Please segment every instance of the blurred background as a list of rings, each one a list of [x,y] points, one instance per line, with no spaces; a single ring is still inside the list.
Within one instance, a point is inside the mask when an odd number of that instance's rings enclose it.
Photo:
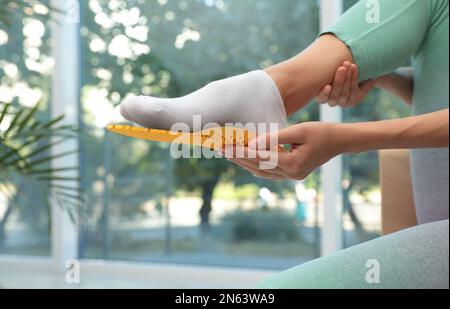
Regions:
[[[319,32],[321,8],[318,1],[282,0],[132,0],[88,0],[76,2],[80,9],[78,28],[80,44],[79,75],[79,102],[72,103],[79,110],[76,129],[58,125],[51,113],[51,80],[55,63],[51,53],[53,16],[60,13],[47,1],[0,1],[0,116],[1,147],[0,152],[0,257],[51,257],[52,215],[48,197],[55,186],[63,191],[52,201],[76,218],[78,247],[77,258],[83,260],[119,261],[141,265],[191,265],[234,269],[279,271],[321,256],[320,244],[323,216],[320,172],[316,172],[303,182],[275,182],[258,179],[224,160],[187,159],[173,160],[166,145],[126,138],[108,133],[104,127],[109,123],[122,121],[116,107],[127,96],[140,94],[165,97],[182,96],[203,86],[209,82],[271,65],[293,56],[313,42]],[[378,237],[380,232],[380,200],[377,153],[367,153],[343,157],[343,177],[339,184],[343,200],[342,228],[344,248]],[[394,118],[407,115],[408,109],[388,94],[374,90],[362,105],[344,112],[344,122],[350,122]],[[80,178],[65,179],[64,185],[55,184],[55,171],[49,166],[53,155],[47,145],[55,146],[49,138],[59,134],[64,138],[75,139],[79,145],[77,152],[79,163],[75,168]],[[314,102],[290,119],[292,123],[320,120],[319,106]],[[0,286],[29,286],[18,279],[14,271],[6,270],[0,258]],[[24,168],[16,165],[12,155],[18,155],[26,163]],[[357,1],[344,1],[344,7],[348,8]],[[74,187],[82,190],[74,192],[69,191]]]

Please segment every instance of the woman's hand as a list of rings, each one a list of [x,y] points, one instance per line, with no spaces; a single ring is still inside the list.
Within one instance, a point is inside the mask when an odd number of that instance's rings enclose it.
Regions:
[[[372,122],[345,124],[337,124],[318,122],[313,122],[298,124],[277,132],[261,135],[249,142],[249,147],[244,149],[244,159],[238,158],[229,160],[234,162],[258,177],[273,179],[290,179],[303,180],[313,171],[337,155],[345,153],[359,153],[367,151],[385,149],[411,149],[444,148],[448,147],[449,141],[449,110],[446,109],[432,113],[401,119]],[[268,150],[273,146],[291,144],[292,150],[274,151]],[[261,169],[262,165],[266,167],[268,161],[275,168],[271,169]],[[234,154],[225,152],[226,158],[235,158]]]
[[[316,169],[334,157],[342,153],[341,147],[342,143],[339,134],[339,124],[326,123],[320,122],[309,122],[292,126],[278,132],[262,135],[250,142],[249,147],[245,149],[245,158],[241,159],[232,158],[228,160],[240,166],[254,175],[258,177],[277,180],[288,179],[303,180]],[[291,150],[278,151],[276,154],[265,149],[261,149],[260,145],[270,145],[274,138],[278,138],[277,143],[281,145],[291,145]],[[272,158],[277,157],[277,163],[275,169],[261,169],[261,163],[267,162],[269,156]],[[234,154],[225,153],[228,158]]]
[[[347,61],[343,65],[337,69],[334,80],[332,85],[327,85],[323,87],[319,95],[317,96],[316,101],[321,104],[328,104],[333,107],[338,106],[345,108],[353,107],[359,104],[376,85],[376,80],[370,80],[359,84],[358,76],[359,74],[357,65]]]

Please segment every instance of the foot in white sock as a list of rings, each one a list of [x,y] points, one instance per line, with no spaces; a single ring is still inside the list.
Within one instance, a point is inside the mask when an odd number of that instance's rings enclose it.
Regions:
[[[278,123],[280,129],[286,126],[286,114],[281,96],[276,85],[269,75],[263,71],[254,71],[249,73],[214,82],[186,96],[172,99],[163,99],[145,96],[134,97],[124,101],[119,108],[123,117],[144,127],[158,129],[169,130],[174,123],[185,123],[193,130],[193,115],[201,115],[202,125],[209,123],[216,123],[222,126],[228,123],[254,124],[256,127],[260,124]]]

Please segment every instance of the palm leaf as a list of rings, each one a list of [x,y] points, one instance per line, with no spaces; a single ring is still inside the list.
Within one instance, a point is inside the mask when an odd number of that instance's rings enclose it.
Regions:
[[[71,177],[53,176],[41,176],[43,177],[38,177],[38,179],[48,181],[57,181],[70,182],[77,181],[77,182],[81,179],[78,177]]]
[[[2,123],[6,116],[8,112],[9,107],[10,109],[11,104],[4,104],[4,106],[1,111],[0,116],[0,124]]]
[[[14,108],[15,104],[5,103],[0,102],[0,127],[7,127],[4,131],[0,131],[0,191],[11,197],[13,193],[9,192],[8,186],[2,185],[11,183],[17,176],[24,177],[33,177],[52,190],[49,199],[55,200],[59,206],[67,211],[72,220],[76,220],[74,214],[83,204],[82,193],[79,187],[79,178],[65,177],[64,173],[77,169],[70,167],[52,168],[48,166],[52,160],[72,154],[77,151],[72,151],[54,155],[50,155],[50,149],[60,143],[51,139],[55,137],[59,137],[67,139],[74,138],[79,131],[72,126],[58,125],[65,119],[63,115],[45,122],[38,120],[37,114],[39,109],[39,104],[32,109],[24,108]],[[40,2],[37,0],[0,0],[0,25],[10,26],[12,22],[29,16],[29,12],[33,10],[33,5]],[[45,2],[44,4],[53,12],[60,13],[64,12],[50,6]],[[35,19],[48,20],[49,16],[41,16],[34,14]],[[6,119],[11,120],[8,126],[2,125]]]
[[[3,135],[3,138],[6,139],[7,139],[9,134],[16,128],[16,125],[18,121],[21,116],[25,111],[24,109],[20,109],[14,116],[10,124],[7,129]]]
[[[67,140],[66,136],[72,138],[76,136],[74,133],[79,131],[74,126],[60,125],[65,116],[61,116],[43,122],[37,119],[38,105],[33,108],[16,107],[11,104],[1,104],[0,109],[0,127],[7,117],[12,120],[4,132],[0,132],[1,139],[0,144],[0,184],[10,182],[14,175],[22,177],[31,177],[46,185],[51,190],[49,198],[54,200],[63,209],[68,213],[71,218],[75,219],[74,212],[80,210],[84,202],[82,192],[79,188],[80,177],[68,177],[65,173],[76,170],[74,166],[53,168],[49,166],[51,161],[77,153],[79,150],[71,150],[56,154],[50,154],[52,148]],[[65,138],[56,140],[55,136],[62,136]]]
[[[39,107],[39,104],[36,104],[34,108],[31,109],[28,113],[21,121],[18,125],[17,131],[17,135],[18,134],[24,129],[27,124],[29,124],[32,118],[36,113]]]
[[[55,155],[51,155],[38,160],[33,161],[28,164],[29,167],[33,166],[34,167],[42,164],[48,162],[55,160],[55,159],[64,157],[69,156],[69,155],[78,153],[78,150],[72,150],[70,151],[65,152]]]
[[[27,154],[20,157],[21,158],[5,163],[8,165],[12,165],[16,164],[20,161],[21,161],[35,157],[35,156],[44,152],[51,149],[53,147],[57,145],[61,144],[67,140],[62,139],[54,142],[51,142],[45,145],[34,150]],[[29,141],[21,146],[22,149],[24,145],[30,144],[29,143]],[[34,143],[37,141],[35,140],[32,142]]]
[[[29,174],[35,175],[42,174],[48,174],[54,172],[71,171],[78,170],[78,167],[67,167],[63,168],[45,169],[38,170],[40,169],[31,169],[26,172]]]

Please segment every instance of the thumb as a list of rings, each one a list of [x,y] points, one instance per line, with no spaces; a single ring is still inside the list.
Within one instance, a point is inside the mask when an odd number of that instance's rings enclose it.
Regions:
[[[301,143],[301,136],[300,131],[301,125],[295,125],[275,132],[271,132],[260,135],[254,138],[249,142],[248,147],[252,149],[263,150],[269,150],[275,148],[279,145],[290,144],[297,144]]]

